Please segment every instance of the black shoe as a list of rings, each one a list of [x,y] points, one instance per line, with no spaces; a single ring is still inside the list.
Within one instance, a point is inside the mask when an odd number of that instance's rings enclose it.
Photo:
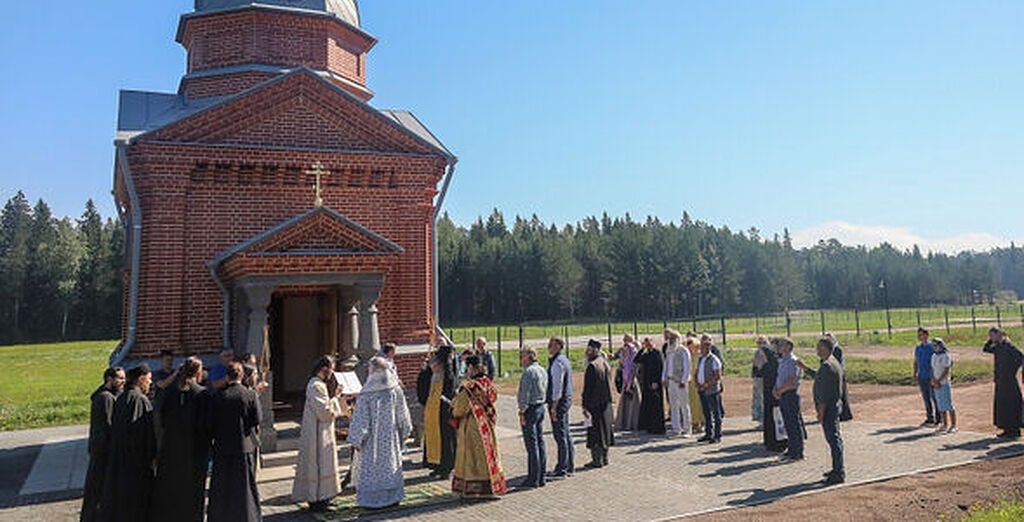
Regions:
[[[599,462],[595,461],[592,461],[584,465],[585,468],[594,469],[598,468],[603,467],[603,464]]]
[[[841,484],[845,482],[845,475],[841,474],[831,474],[831,473],[826,476],[824,483],[827,485],[834,485]]]
[[[707,442],[711,440],[711,438],[706,436],[696,439],[698,443]]]
[[[550,481],[551,480],[562,480],[567,479],[569,475],[567,473],[563,472],[561,473],[550,473],[546,475],[546,479]]]
[[[709,441],[709,444],[717,444],[721,442],[721,440],[720,438],[716,438]]]

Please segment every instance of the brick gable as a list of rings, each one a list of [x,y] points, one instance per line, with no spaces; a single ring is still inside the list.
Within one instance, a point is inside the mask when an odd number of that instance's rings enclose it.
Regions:
[[[215,145],[239,145],[257,147],[279,147],[437,155],[439,151],[419,139],[373,108],[308,70],[301,69],[265,82],[240,95],[139,137],[138,141],[144,141]]]

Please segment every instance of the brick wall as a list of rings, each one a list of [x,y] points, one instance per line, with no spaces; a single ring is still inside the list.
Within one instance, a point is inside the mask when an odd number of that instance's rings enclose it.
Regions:
[[[382,340],[406,344],[426,343],[430,333],[431,302],[430,220],[438,184],[446,169],[446,160],[356,105],[314,78],[300,73],[240,100],[203,113],[131,144],[127,153],[143,213],[138,330],[134,356],[149,356],[165,348],[183,352],[206,352],[221,345],[222,296],[204,265],[220,252],[313,207],[313,178],[305,172],[317,161],[329,171],[322,181],[324,203],[329,207],[404,248],[403,254],[388,256],[319,257],[295,258],[285,267],[281,258],[238,256],[222,268],[225,278],[257,272],[300,273],[384,272],[386,281],[378,306]],[[328,152],[352,147],[356,150],[392,150],[396,153]],[[297,97],[307,100],[307,106],[288,102]]]
[[[372,38],[354,31],[343,23],[331,17],[253,9],[228,13],[188,18],[184,25],[180,41],[188,53],[188,73],[234,66],[252,64],[292,67],[304,66],[316,70],[332,72],[361,86],[366,86],[366,55],[375,42]],[[246,82],[252,75],[244,75],[238,78],[216,80],[212,76],[188,81],[188,94],[191,98],[236,93],[255,84]],[[368,91],[352,90],[362,98],[367,99],[371,96]]]

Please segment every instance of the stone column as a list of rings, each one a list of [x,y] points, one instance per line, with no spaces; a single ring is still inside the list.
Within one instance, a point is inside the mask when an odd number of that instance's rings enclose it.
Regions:
[[[342,368],[348,371],[354,370],[358,364],[357,349],[359,345],[359,295],[348,287],[339,287],[339,310],[342,345],[343,349],[340,363]]]
[[[376,304],[380,296],[381,285],[362,285],[358,288],[360,297],[359,304],[359,329],[358,348],[356,352],[358,359],[356,371],[361,381],[365,382],[369,372],[369,360],[380,351],[380,343],[378,325],[378,312]]]
[[[245,352],[255,354],[258,361],[262,360],[262,353],[268,316],[267,308],[270,304],[274,286],[264,285],[248,285],[243,287],[247,298],[248,310],[248,330],[245,347]],[[269,385],[259,396],[260,405],[262,410],[262,422],[260,426],[261,447],[263,452],[276,452],[277,435],[274,427],[273,400],[273,374],[268,370],[266,378]]]

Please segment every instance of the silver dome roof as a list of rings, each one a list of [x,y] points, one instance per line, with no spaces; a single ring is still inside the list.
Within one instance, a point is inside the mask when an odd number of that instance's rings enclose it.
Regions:
[[[195,0],[195,12],[200,13],[204,12],[238,8],[250,6],[267,6],[291,8],[325,12],[333,15],[345,22],[355,27],[360,27],[360,21],[357,0],[226,0]]]

